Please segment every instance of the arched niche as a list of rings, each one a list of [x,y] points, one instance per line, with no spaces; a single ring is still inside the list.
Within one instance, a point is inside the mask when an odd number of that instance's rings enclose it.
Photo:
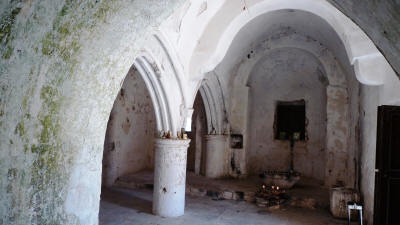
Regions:
[[[352,131],[358,121],[357,112],[351,112],[351,107],[358,108],[358,101],[350,102],[350,97],[358,98],[358,83],[351,79],[351,75],[347,74],[343,67],[329,49],[316,40],[300,34],[290,29],[285,29],[267,38],[258,45],[253,48],[251,55],[242,60],[233,79],[233,87],[231,91],[230,114],[230,126],[233,133],[243,134],[244,138],[244,147],[245,151],[249,146],[249,135],[251,127],[248,122],[249,91],[248,82],[253,70],[261,63],[269,58],[273,58],[273,52],[278,50],[287,49],[295,49],[298,51],[303,51],[315,58],[320,64],[322,79],[326,79],[326,111],[327,115],[326,130],[326,166],[324,179],[325,185],[332,186],[338,182],[342,182],[349,187],[354,187],[357,177],[354,160],[356,153],[355,135]],[[246,163],[251,163],[248,158]],[[268,73],[267,69],[264,73]]]

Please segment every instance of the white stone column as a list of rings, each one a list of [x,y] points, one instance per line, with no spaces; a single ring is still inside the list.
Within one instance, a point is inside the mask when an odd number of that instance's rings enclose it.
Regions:
[[[227,175],[227,154],[226,145],[227,135],[205,135],[206,155],[205,176],[211,178],[219,178]]]
[[[165,217],[176,217],[184,214],[185,200],[186,167],[187,163],[187,151],[190,140],[170,139],[155,139],[155,159],[154,180],[153,203],[153,214]]]

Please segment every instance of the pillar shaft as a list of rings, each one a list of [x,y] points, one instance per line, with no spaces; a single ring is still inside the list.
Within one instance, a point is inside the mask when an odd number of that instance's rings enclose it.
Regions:
[[[155,159],[154,180],[153,203],[153,213],[165,217],[176,217],[184,214],[185,200],[186,167],[187,161],[187,151],[190,140],[166,139],[155,139]]]
[[[227,152],[226,145],[227,135],[205,135],[206,147],[206,157],[205,176],[212,178],[218,178],[226,176],[228,172],[227,167]]]

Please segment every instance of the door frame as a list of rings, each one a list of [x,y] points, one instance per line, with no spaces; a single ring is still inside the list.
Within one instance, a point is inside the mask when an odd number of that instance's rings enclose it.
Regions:
[[[390,176],[389,172],[390,170],[390,161],[386,162],[390,155],[390,151],[386,151],[391,145],[391,135],[385,135],[385,131],[390,132],[392,127],[391,115],[392,111],[396,110],[400,110],[400,106],[394,106],[384,105],[378,107],[377,130],[376,152],[375,175],[374,205],[374,225],[386,225],[388,215],[387,215],[389,208],[389,190],[388,183]]]

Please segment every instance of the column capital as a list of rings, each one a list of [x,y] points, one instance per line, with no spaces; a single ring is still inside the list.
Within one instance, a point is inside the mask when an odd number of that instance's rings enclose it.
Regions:
[[[220,134],[207,134],[209,135],[204,135],[204,138],[207,140],[223,140],[228,138],[228,135]]]
[[[179,148],[186,148],[188,147],[191,140],[189,139],[174,139],[160,138],[156,138],[154,141],[155,145],[161,147]]]

